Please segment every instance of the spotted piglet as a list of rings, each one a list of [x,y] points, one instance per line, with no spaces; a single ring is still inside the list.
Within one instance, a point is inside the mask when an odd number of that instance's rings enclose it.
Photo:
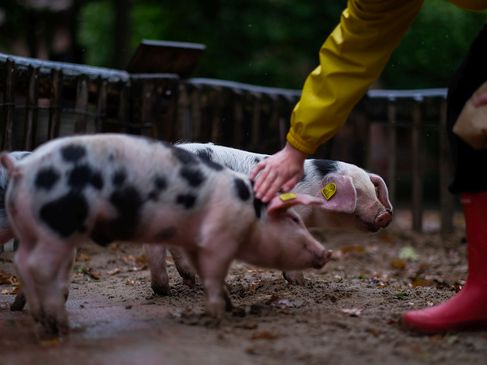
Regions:
[[[4,199],[6,190],[8,185],[8,176],[7,172],[4,168],[0,166],[0,246],[15,238],[9,221],[5,209],[5,203]],[[12,303],[10,307],[12,311],[19,311],[23,309],[25,305],[25,297],[20,289],[16,294],[14,302]],[[19,160],[27,156],[31,152],[23,151],[16,151],[12,152],[8,152],[10,157],[15,160]]]
[[[33,317],[43,337],[67,333],[68,321],[64,305],[64,298],[68,288],[71,264],[75,248],[88,238],[104,246],[115,240],[135,242],[162,243],[182,247],[202,280],[206,293],[208,312],[217,319],[221,318],[227,298],[222,285],[233,258],[253,264],[287,270],[323,267],[331,254],[308,232],[299,216],[288,208],[295,205],[322,204],[320,199],[298,194],[274,199],[265,209],[253,196],[251,183],[246,176],[232,171],[214,162],[202,159],[192,153],[165,143],[138,137],[115,134],[100,134],[62,138],[46,143],[18,163],[4,153],[0,159],[11,177],[6,196],[6,209],[14,231],[20,242],[15,261]]]
[[[388,226],[392,220],[393,209],[385,182],[380,176],[366,171],[358,166],[340,161],[320,159],[307,159],[304,163],[304,175],[294,188],[295,192],[312,195],[323,200],[323,204],[297,207],[297,211],[307,228],[318,228],[328,230],[337,230],[375,232]],[[182,143],[179,147],[196,154],[202,159],[223,165],[233,170],[248,175],[255,165],[269,156],[214,144],[188,143]],[[169,280],[165,264],[166,250],[155,245],[145,246],[151,275],[151,286],[156,294],[163,295],[169,293]],[[187,286],[194,286],[195,280],[194,272],[184,256],[184,252],[176,248],[172,248],[171,253],[174,259],[177,269]],[[282,272],[287,281],[294,284],[304,284],[304,275],[300,272],[288,272]],[[336,187],[336,193],[326,198],[323,188],[330,184]]]

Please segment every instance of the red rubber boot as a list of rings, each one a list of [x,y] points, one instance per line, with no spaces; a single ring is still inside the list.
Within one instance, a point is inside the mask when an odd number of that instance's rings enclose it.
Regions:
[[[462,193],[461,198],[463,206],[466,225],[466,232],[468,244],[468,275],[466,283],[460,292],[450,299],[436,306],[420,310],[409,311],[403,314],[403,324],[410,329],[425,333],[434,333],[476,327],[487,327],[487,191],[478,193]]]

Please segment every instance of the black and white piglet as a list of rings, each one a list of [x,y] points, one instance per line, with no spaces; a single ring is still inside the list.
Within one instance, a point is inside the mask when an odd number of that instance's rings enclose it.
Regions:
[[[116,240],[174,245],[183,248],[205,287],[208,312],[219,319],[225,307],[224,278],[233,259],[238,259],[254,264],[286,270],[296,270],[321,267],[328,261],[330,254],[307,230],[299,216],[287,208],[298,205],[323,204],[321,199],[302,194],[274,198],[264,210],[254,198],[251,183],[246,175],[238,173],[208,159],[203,159],[183,149],[162,142],[114,133],[60,138],[44,144],[20,161],[16,161],[7,154],[1,154],[0,161],[7,170],[10,178],[6,195],[6,208],[14,233],[21,243],[14,259],[32,315],[44,335],[54,335],[68,331],[68,320],[64,302],[69,283],[70,271],[75,248],[89,238],[102,246]]]

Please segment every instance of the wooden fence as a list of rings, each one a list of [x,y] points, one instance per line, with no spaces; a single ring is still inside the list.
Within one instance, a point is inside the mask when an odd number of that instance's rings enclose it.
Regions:
[[[0,124],[0,140],[2,150],[30,150],[50,139],[64,135],[98,132],[117,132],[146,135],[172,142],[185,141],[212,142],[258,152],[271,153],[279,149],[284,143],[290,114],[300,95],[300,91],[265,87],[212,79],[183,79],[175,74],[137,74],[116,70],[37,60],[0,54]],[[452,228],[453,205],[446,189],[449,172],[449,162],[444,131],[445,117],[445,89],[434,90],[392,91],[371,91],[357,109],[367,127],[379,123],[387,128],[387,159],[388,168],[385,178],[390,188],[391,196],[398,207],[401,203],[396,196],[398,160],[404,152],[398,144],[398,127],[406,125],[411,137],[409,152],[411,161],[412,193],[410,208],[413,216],[413,229],[420,231],[422,227],[423,205],[423,175],[424,127],[429,123],[434,125],[441,141],[437,161],[439,168],[440,209],[442,220],[442,232],[449,232]],[[341,157],[333,154],[333,142],[319,151],[318,158]],[[371,150],[369,133],[354,137]]]

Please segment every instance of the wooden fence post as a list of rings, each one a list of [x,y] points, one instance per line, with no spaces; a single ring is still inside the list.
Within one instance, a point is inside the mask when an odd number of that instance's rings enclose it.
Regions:
[[[26,100],[25,128],[24,149],[31,150],[34,146],[37,128],[38,116],[38,85],[39,71],[38,69],[31,66],[29,68],[29,73],[28,94]]]
[[[397,132],[396,107],[394,98],[390,98],[388,101],[387,110],[387,114],[389,130],[389,138],[388,142],[389,148],[388,171],[388,183],[390,198],[391,202],[394,207],[396,200],[396,179],[397,157],[397,147],[396,143],[397,139]]]
[[[422,232],[423,227],[422,223],[423,213],[423,187],[422,152],[422,119],[421,106],[422,98],[417,97],[414,101],[412,116],[411,141],[412,149],[411,159],[412,175],[412,229],[417,232]]]

